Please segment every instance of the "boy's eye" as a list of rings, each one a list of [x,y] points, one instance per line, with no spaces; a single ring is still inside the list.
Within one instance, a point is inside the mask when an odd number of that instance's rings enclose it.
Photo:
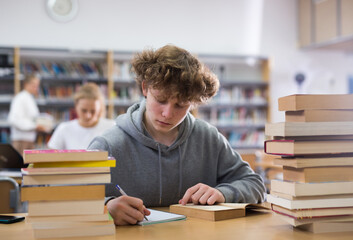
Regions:
[[[186,106],[184,105],[176,104],[176,107],[179,108],[184,108]]]
[[[168,101],[162,100],[158,100],[157,98],[157,102],[163,104],[164,104]]]
[[[163,98],[159,98],[155,97],[156,101],[162,104],[163,104],[167,103],[167,99]]]

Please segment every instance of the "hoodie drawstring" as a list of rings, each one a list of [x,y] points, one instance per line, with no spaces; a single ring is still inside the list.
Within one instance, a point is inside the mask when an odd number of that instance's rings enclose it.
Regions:
[[[179,156],[179,191],[178,195],[180,200],[182,198],[181,194],[182,188],[182,179],[183,181],[182,176],[182,159],[181,148],[179,144],[178,148]]]
[[[159,203],[161,206],[162,200],[162,166],[161,155],[161,151],[160,144],[157,143],[158,148],[159,162],[159,183],[160,187],[159,191],[160,189],[159,199]]]

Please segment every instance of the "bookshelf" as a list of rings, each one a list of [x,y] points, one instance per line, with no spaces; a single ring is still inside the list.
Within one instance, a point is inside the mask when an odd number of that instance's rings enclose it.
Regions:
[[[137,91],[133,78],[129,71],[129,62],[133,53],[123,53],[108,51],[75,51],[63,49],[15,48],[0,47],[0,139],[1,142],[9,142],[9,133],[10,129],[7,121],[7,117],[11,101],[14,95],[20,91],[20,83],[23,75],[35,72],[39,74],[41,78],[41,85],[37,103],[41,112],[46,112],[52,115],[57,123],[75,118],[73,95],[79,86],[87,82],[94,82],[99,85],[106,98],[107,118],[113,118],[122,113],[134,102],[139,101],[139,91]],[[50,134],[39,134],[37,140],[37,148],[45,147],[46,142],[50,139]],[[6,65],[7,60],[11,61],[11,66]]]
[[[134,103],[139,102],[142,96],[142,95],[135,82],[135,77],[131,71],[131,64],[130,62],[133,56],[133,52],[114,52],[113,63],[112,84],[113,82],[112,91],[112,100],[111,104],[112,110],[112,117],[114,118],[119,115],[126,112],[126,109]]]
[[[220,132],[224,134],[234,148],[241,153],[249,153],[254,154],[256,150],[263,149],[264,133],[265,124],[269,119],[269,113],[270,109],[269,102],[269,61],[266,57],[250,56],[236,56],[199,55],[199,58],[211,69],[216,73],[220,80],[220,89],[216,96],[207,104],[199,107],[197,113],[198,116],[216,126]]]
[[[0,56],[5,55],[11,59],[12,67],[10,73],[0,77],[1,84],[0,93],[0,124],[1,136],[9,133],[9,128],[6,120],[11,99],[13,95],[20,91],[20,79],[23,74],[34,72],[40,73],[41,79],[41,91],[37,101],[41,112],[47,112],[54,116],[57,123],[74,118],[74,103],[72,99],[73,94],[80,85],[86,82],[95,82],[100,86],[106,97],[107,117],[114,118],[125,111],[130,106],[141,99],[142,95],[136,85],[132,74],[130,62],[134,52],[112,51],[75,51],[64,49],[7,48],[0,48]],[[206,105],[200,106],[195,114],[199,117],[215,125],[228,139],[234,148],[240,151],[253,154],[255,150],[263,148],[263,134],[265,122],[268,121],[270,108],[268,104],[269,88],[269,60],[263,57],[253,56],[207,55],[198,55],[201,61],[205,63],[218,75],[221,83],[220,91],[214,99]],[[39,134],[38,139],[38,146],[43,147],[51,135]]]
[[[99,51],[89,52],[73,51],[57,49],[37,49],[21,48],[18,53],[19,59],[19,70],[22,75],[29,74],[34,72],[40,74],[41,82],[40,90],[37,102],[40,112],[45,112],[51,114],[57,124],[61,122],[70,120],[75,118],[73,95],[80,86],[87,82],[94,82],[99,85],[103,93],[107,98],[108,92],[107,85],[108,81],[107,72],[107,52]],[[40,133],[37,138],[37,147],[41,148],[45,148],[51,134]]]

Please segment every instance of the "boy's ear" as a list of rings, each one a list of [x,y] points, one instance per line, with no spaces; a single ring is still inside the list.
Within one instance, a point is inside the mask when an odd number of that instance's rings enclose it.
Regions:
[[[147,95],[148,88],[147,87],[144,80],[143,82],[142,80],[141,86],[143,95],[146,97]]]

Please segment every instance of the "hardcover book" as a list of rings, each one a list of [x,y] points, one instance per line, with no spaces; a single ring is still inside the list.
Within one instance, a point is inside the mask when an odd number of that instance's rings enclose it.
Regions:
[[[320,109],[318,110],[312,110],[290,111],[286,111],[285,114],[285,121],[288,122],[336,122],[353,121],[353,110],[325,109]]]
[[[47,162],[39,162],[33,163],[33,168],[52,168],[50,167],[57,168],[62,167],[66,168],[73,167],[115,167],[116,165],[116,161],[115,159],[112,159],[108,160],[104,160],[96,161],[92,160],[88,161],[67,161]]]
[[[353,135],[314,135],[316,136],[310,135],[312,136],[271,136],[271,139],[276,140],[291,140],[304,141],[311,140],[309,141],[320,140],[325,140],[323,141],[330,140],[353,140]],[[342,153],[341,155],[343,155]]]
[[[353,221],[348,221],[344,222],[316,222],[309,224],[305,224],[297,227],[300,229],[314,233],[318,233],[341,232],[353,232]]]
[[[52,215],[52,216],[75,215],[85,215],[100,214],[104,214],[104,203],[105,199],[103,198],[98,200],[80,200],[58,201],[41,201],[31,202],[33,201],[28,202],[28,216],[48,216]]]
[[[70,167],[66,168],[64,167],[60,167],[56,168],[52,167],[50,168],[22,168],[21,171],[22,175],[50,175],[77,174],[81,174],[100,173],[110,173],[110,167]]]
[[[277,216],[278,216],[283,220],[295,227],[297,227],[303,225],[321,222],[351,222],[353,221],[353,217],[352,215],[346,216],[333,216],[317,218],[309,218],[297,219],[280,214],[275,213],[276,215]]]
[[[283,193],[274,191],[275,190],[271,190],[270,192],[272,196],[282,198],[289,200],[313,200],[324,199],[349,198],[353,198],[353,194],[344,194],[326,195],[319,195],[301,196],[295,196],[288,194]]]
[[[342,207],[353,207],[353,197],[342,198],[334,198],[330,197],[326,198],[323,196],[324,197],[318,199],[302,200],[290,200],[269,194],[268,196],[267,194],[267,201],[273,204],[289,209],[300,209],[321,208]]]
[[[234,218],[243,217],[246,215],[246,208],[263,208],[267,209],[266,204],[260,204],[238,203],[221,203],[223,204],[209,205],[199,205],[189,204],[183,205],[179,204],[171,205],[170,208],[170,212],[185,215],[188,217],[193,217],[212,221],[216,221],[230,219]]]
[[[276,155],[289,156],[302,156],[321,155],[326,154],[349,153],[353,153],[353,140],[316,140],[312,141],[308,140],[266,140],[264,148],[265,153]]]
[[[278,101],[278,111],[294,111],[312,109],[353,109],[353,94],[294,94],[296,95],[291,95],[279,98]]]
[[[317,167],[339,166],[353,166],[353,156],[339,156],[335,157],[313,157],[309,158],[301,157],[293,158],[289,157],[285,158],[275,158],[274,157],[273,162],[275,165],[279,165],[296,168]]]
[[[32,223],[33,232],[35,238],[39,239],[44,238],[53,238],[76,237],[83,237],[96,236],[111,235],[115,235],[116,230],[113,221],[99,221],[95,222],[51,222],[43,223],[45,222],[37,223]]]
[[[307,183],[318,182],[344,182],[353,181],[353,166],[342,166],[320,167],[296,168],[284,166],[283,169],[283,180],[288,181]]]
[[[105,196],[105,185],[70,185],[66,186],[37,186],[21,187],[21,201],[49,201],[70,200],[86,200],[103,199]]]
[[[299,183],[287,181],[277,180],[271,180],[271,191],[274,191],[294,196],[315,196],[326,195],[349,194],[353,194],[353,182],[334,182],[312,183]]]
[[[270,136],[280,136],[284,137],[291,136],[320,136],[333,135],[337,136],[342,135],[353,135],[353,121],[348,121],[346,122],[289,122],[267,123],[265,126],[265,135]]]
[[[104,221],[108,221],[110,218],[108,212],[103,213],[105,214],[101,214],[81,215],[72,215],[52,216],[27,216],[26,218],[26,222],[31,223],[51,222],[87,222]]]
[[[77,149],[73,150],[59,150],[49,149],[47,150],[24,150],[23,159],[24,157],[24,163],[47,162],[51,162],[74,161],[91,161],[104,160],[108,159],[108,151],[92,150]]]
[[[277,213],[280,214],[297,219],[313,218],[317,218],[333,216],[337,217],[338,216],[346,216],[353,215],[353,207],[346,207],[328,208],[306,209],[295,209],[291,210],[283,207],[272,204],[272,210]]]
[[[50,185],[83,184],[95,184],[110,183],[111,181],[111,174],[109,173],[91,173],[89,174],[71,174],[39,175],[23,175],[22,180],[22,184],[23,186],[34,185],[45,185],[49,184]]]

